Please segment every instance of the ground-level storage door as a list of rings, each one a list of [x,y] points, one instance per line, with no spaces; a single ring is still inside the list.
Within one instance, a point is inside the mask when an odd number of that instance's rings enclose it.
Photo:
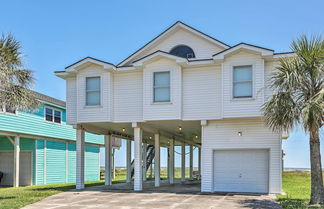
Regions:
[[[227,192],[243,192],[264,193],[268,193],[269,177],[269,150],[218,150],[214,152],[214,158],[213,162],[214,166],[214,191]]]
[[[13,151],[1,151],[0,154],[0,171],[4,173],[4,175],[0,185],[12,186],[13,184],[13,171],[14,159],[14,155]],[[32,184],[32,156],[31,152],[27,151],[22,151],[21,150],[20,155],[19,184],[21,186],[27,186]]]

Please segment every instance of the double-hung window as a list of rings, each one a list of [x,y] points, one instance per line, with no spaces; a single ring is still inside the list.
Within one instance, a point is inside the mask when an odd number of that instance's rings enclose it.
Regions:
[[[86,80],[86,106],[93,106],[100,105],[100,77],[87,77]]]
[[[251,98],[252,96],[252,83],[253,85],[252,77],[253,79],[252,72],[252,66],[250,65],[246,65],[248,66],[235,66],[233,69],[233,98]]]
[[[164,72],[154,72],[154,79],[153,92],[154,90],[153,101],[156,102],[170,102],[170,72],[168,71]]]
[[[50,122],[59,123],[60,125],[62,118],[62,112],[58,110],[52,108],[46,107],[45,108],[45,120]]]

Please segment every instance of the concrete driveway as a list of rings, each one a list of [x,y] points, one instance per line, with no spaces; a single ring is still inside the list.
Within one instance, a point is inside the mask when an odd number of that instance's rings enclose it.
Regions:
[[[160,188],[148,187],[142,192],[135,192],[127,189],[131,185],[121,184],[109,187],[101,186],[88,188],[82,191],[74,191],[64,192],[47,198],[37,203],[25,207],[25,209],[39,209],[44,208],[67,209],[94,208],[125,209],[136,208],[140,209],[153,208],[175,208],[179,209],[190,208],[199,208],[203,209],[212,208],[233,209],[240,208],[265,209],[277,209],[281,208],[274,200],[274,195],[254,195],[223,193],[225,194],[213,193],[214,194],[199,193],[199,184],[188,184],[162,185]]]

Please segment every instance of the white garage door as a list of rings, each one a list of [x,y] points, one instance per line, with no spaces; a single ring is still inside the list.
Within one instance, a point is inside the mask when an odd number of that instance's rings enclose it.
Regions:
[[[268,186],[269,164],[269,154],[268,150],[225,150],[223,151],[214,151],[214,191],[229,192],[245,192],[264,193],[268,193]]]
[[[6,151],[4,152],[0,152],[0,171],[4,173],[4,175],[0,184],[0,185],[4,185],[9,186],[13,184],[13,165],[14,161],[13,156],[14,156],[12,151]],[[19,182],[20,182],[20,186],[24,186],[31,185],[31,168],[32,164],[31,157],[31,152],[25,151],[21,151],[20,154],[20,167],[19,171],[20,175]]]

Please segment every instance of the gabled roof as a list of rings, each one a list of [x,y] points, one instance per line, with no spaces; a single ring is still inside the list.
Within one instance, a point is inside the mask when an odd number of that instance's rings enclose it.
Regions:
[[[89,57],[86,57],[66,67],[65,66],[66,71],[70,71],[69,70],[86,63],[89,62],[100,65],[102,65],[106,68],[111,68],[115,67],[115,65],[111,63],[104,61],[91,57],[87,56]]]
[[[242,49],[246,49],[247,50],[258,52],[263,56],[273,55],[274,54],[274,50],[258,46],[250,44],[244,43],[243,42],[224,50],[220,52],[213,55],[213,59],[224,59],[225,54],[226,55]]]
[[[146,56],[132,62],[134,66],[139,66],[143,64],[145,62],[149,60],[151,60],[158,57],[163,57],[169,59],[175,60],[177,62],[187,62],[188,60],[189,59],[178,56],[174,55],[164,51],[158,50]]]
[[[180,21],[177,21],[177,22],[168,28],[156,37],[139,49],[132,54],[117,65],[118,66],[124,65],[126,63],[140,53],[146,49],[151,46],[159,40],[164,37],[171,32],[178,28],[182,28],[200,36],[224,48],[225,49],[229,48],[230,46],[208,35],[186,24]]]
[[[57,106],[58,106],[65,109],[66,105],[66,102],[63,101],[46,95],[42,94],[38,92],[32,91],[32,93],[35,97],[35,98],[41,102],[45,103],[46,104],[51,104]]]

